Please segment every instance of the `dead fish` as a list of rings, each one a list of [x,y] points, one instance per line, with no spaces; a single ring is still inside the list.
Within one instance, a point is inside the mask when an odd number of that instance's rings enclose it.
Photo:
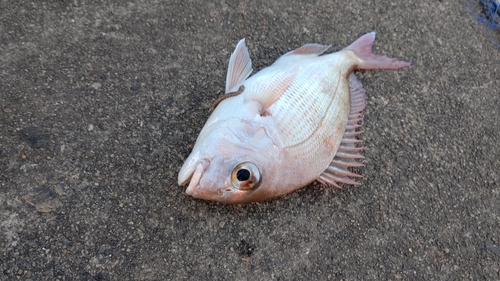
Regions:
[[[244,39],[239,42],[230,58],[226,81],[226,94],[217,100],[217,105],[201,131],[191,153],[180,170],[178,177],[179,186],[189,183],[186,193],[196,198],[235,204],[266,200],[289,193],[307,185],[316,180],[324,184],[336,186],[340,183],[358,185],[352,178],[361,177],[347,168],[364,165],[356,160],[362,158],[360,141],[356,136],[361,133],[359,129],[366,103],[365,90],[352,72],[357,69],[396,69],[410,66],[409,62],[374,54],[371,50],[375,39],[375,31],[362,36],[349,46],[338,52],[322,55],[330,46],[315,44],[307,44],[280,57],[275,63],[252,76],[252,63]]]

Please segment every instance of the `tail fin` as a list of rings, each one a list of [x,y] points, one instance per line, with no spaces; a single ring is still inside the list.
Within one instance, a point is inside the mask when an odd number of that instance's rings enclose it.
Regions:
[[[364,35],[347,47],[346,46],[345,50],[352,50],[358,57],[360,61],[358,65],[358,69],[395,69],[407,67],[411,65],[411,62],[402,61],[392,58],[385,56],[372,53],[372,48],[375,38],[375,32],[371,32]]]

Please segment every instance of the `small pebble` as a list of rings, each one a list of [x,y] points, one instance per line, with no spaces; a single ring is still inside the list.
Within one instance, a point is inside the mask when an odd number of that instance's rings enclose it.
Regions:
[[[91,86],[92,88],[96,90],[100,90],[101,88],[101,84],[96,82],[97,83],[93,83]]]

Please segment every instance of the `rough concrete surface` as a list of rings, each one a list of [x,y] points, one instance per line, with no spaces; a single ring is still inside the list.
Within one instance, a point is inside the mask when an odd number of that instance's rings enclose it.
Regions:
[[[0,0],[0,280],[500,280],[500,149],[497,142],[500,136],[500,49],[491,43],[487,30],[476,21],[463,1],[369,1],[363,0],[339,1],[250,1],[68,0],[28,1]],[[224,90],[226,69],[230,54],[240,38],[246,38],[256,71],[263,68],[284,53],[309,42],[332,44],[331,52],[340,49],[368,31],[377,30],[375,51],[413,62],[412,68],[395,71],[357,71],[369,97],[364,122],[365,154],[362,186],[337,189],[315,184],[284,197],[261,203],[234,206],[192,199],[177,184],[177,174],[207,117],[212,103]]]

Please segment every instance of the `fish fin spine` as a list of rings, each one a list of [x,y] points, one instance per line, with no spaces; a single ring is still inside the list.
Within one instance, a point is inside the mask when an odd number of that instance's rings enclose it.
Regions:
[[[355,159],[363,158],[360,151],[365,149],[365,147],[358,146],[363,142],[355,137],[363,132],[360,131],[363,114],[362,112],[366,106],[366,92],[362,85],[353,73],[349,77],[350,96],[351,102],[351,108],[343,138],[335,156],[327,168],[317,179],[320,182],[324,184],[339,187],[339,183],[342,183],[352,185],[357,185],[361,184],[350,178],[361,178],[362,176],[353,172],[348,169],[350,167],[361,167],[365,165]]]

